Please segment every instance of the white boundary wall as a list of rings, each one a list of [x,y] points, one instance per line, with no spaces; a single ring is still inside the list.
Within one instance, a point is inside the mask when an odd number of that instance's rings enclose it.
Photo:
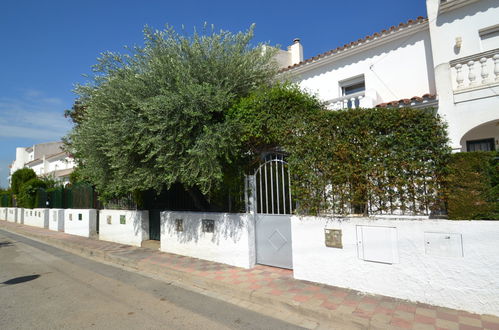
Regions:
[[[65,210],[63,209],[49,209],[48,226],[49,229],[55,231],[64,231],[64,214]]]
[[[161,212],[161,240],[160,251],[167,252],[218,262],[245,268],[250,268],[254,266],[255,262],[255,233],[253,216],[249,214],[209,213],[179,212]],[[214,232],[210,233],[202,231],[202,219],[214,220]],[[176,231],[176,219],[183,219],[183,231],[180,232]]]
[[[0,207],[0,220],[7,220],[7,208],[5,207]]]
[[[137,246],[141,246],[142,241],[149,239],[149,215],[148,211],[118,210],[99,210],[99,239],[102,240],[125,244]]]
[[[23,223],[23,208],[20,208],[10,207],[8,208],[7,209],[7,221],[17,223]]]
[[[334,219],[292,216],[293,261],[295,278],[378,294],[481,313],[499,315],[499,221],[402,220],[373,220],[365,218]],[[341,229],[343,248],[325,247],[325,229]],[[391,234],[380,239],[381,235],[375,235],[369,238],[359,232],[359,226],[377,226],[396,227],[390,230]],[[391,264],[361,260],[361,255],[367,260],[366,253],[371,256],[390,259],[395,263]]]
[[[49,222],[49,209],[41,208],[36,208],[34,209],[24,209],[24,224],[26,225],[43,228],[48,228]]]
[[[88,237],[95,235],[96,233],[97,211],[94,209],[65,209],[64,216],[64,229],[65,233],[79,236]]]

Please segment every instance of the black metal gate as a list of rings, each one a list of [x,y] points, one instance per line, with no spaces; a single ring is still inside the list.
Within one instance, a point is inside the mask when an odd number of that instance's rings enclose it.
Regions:
[[[161,211],[163,210],[157,209],[150,209],[149,212],[149,239],[152,240],[160,240],[161,220]]]

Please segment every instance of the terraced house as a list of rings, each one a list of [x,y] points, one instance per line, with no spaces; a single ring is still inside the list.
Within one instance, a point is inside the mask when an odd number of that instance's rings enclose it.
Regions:
[[[281,75],[299,84],[305,89],[316,94],[329,104],[330,109],[358,107],[435,107],[448,123],[448,134],[454,151],[494,150],[499,148],[499,2],[494,0],[427,0],[428,18],[419,17],[375,33],[308,59],[303,59],[303,47],[298,39],[286,50],[281,50],[277,58],[282,68]]]

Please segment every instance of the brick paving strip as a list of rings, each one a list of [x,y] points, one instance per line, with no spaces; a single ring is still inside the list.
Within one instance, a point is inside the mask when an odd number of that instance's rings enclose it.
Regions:
[[[35,227],[0,221],[0,229],[30,237],[71,252],[93,257],[112,263],[131,268],[209,291],[257,304],[261,306],[285,311],[316,319],[323,324],[329,324],[334,328],[342,328],[341,324],[356,328],[395,329],[485,329],[499,330],[499,317],[475,314],[469,312],[407,301],[384,296],[363,294],[361,292],[294,279],[290,270],[276,268],[259,265],[252,269],[245,269],[214,262],[142,248],[81,237]]]

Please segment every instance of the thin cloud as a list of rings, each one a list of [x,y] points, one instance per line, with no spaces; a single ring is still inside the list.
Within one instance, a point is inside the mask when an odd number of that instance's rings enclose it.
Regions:
[[[40,140],[58,140],[70,130],[71,126],[69,122],[63,115],[64,103],[61,99],[47,96],[42,92],[35,90],[28,90],[19,98],[0,98],[0,136],[11,138],[24,138]]]

